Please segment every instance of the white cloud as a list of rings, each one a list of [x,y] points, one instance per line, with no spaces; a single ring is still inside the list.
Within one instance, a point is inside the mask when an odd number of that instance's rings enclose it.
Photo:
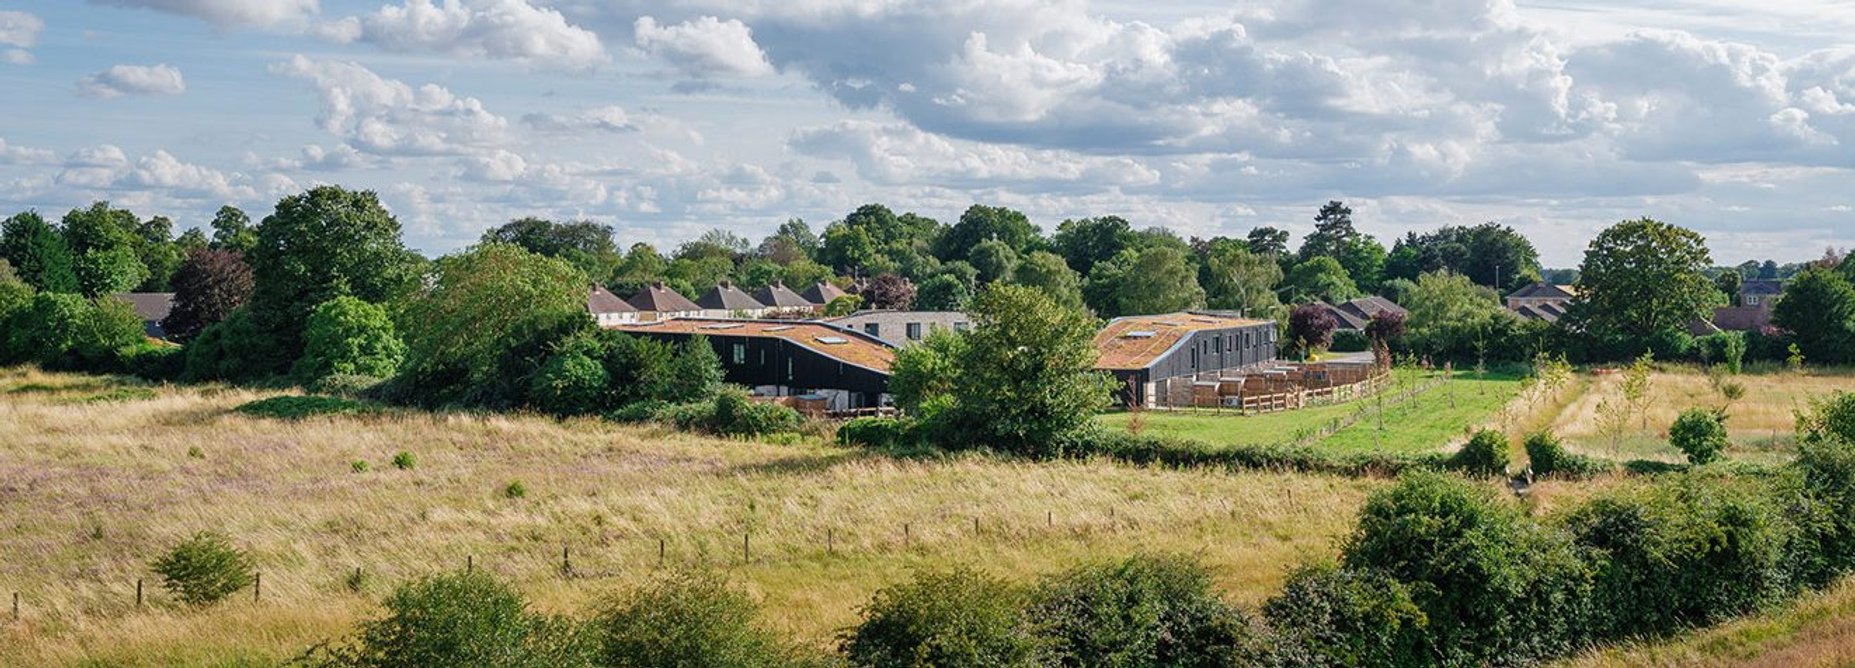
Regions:
[[[19,165],[41,165],[54,163],[56,154],[48,150],[13,145],[8,143],[4,138],[0,138],[0,164]]]
[[[270,27],[307,20],[319,12],[318,0],[88,0],[92,4],[97,4],[130,8],[140,8],[197,18],[222,29],[242,27]]]
[[[315,60],[300,55],[271,67],[272,74],[306,80],[319,92],[324,106],[319,121],[324,130],[347,141],[355,150],[380,155],[450,155],[480,152],[506,141],[507,120],[488,111],[477,98],[456,95],[442,86],[427,84],[415,87],[398,80],[384,78],[355,62]]]
[[[525,0],[444,0],[440,6],[429,0],[408,0],[402,5],[385,5],[369,16],[351,17],[317,27],[317,34],[332,41],[369,43],[393,51],[425,51],[459,57],[506,60],[569,69],[589,69],[606,61],[607,56],[596,34],[568,22],[557,10],[535,7]]]
[[[738,19],[721,20],[713,16],[703,16],[675,25],[661,26],[651,15],[637,18],[634,25],[635,43],[640,50],[667,61],[689,76],[700,78],[716,76],[750,77],[770,74],[774,71],[760,47],[755,43],[749,28]]]
[[[39,34],[44,28],[44,21],[31,13],[16,11],[0,11],[0,46],[10,46],[28,50],[36,46]]]
[[[127,95],[179,95],[187,89],[180,69],[164,63],[150,66],[126,65],[115,65],[104,71],[85,77],[78,82],[78,92],[86,97],[109,98]]]
[[[536,113],[524,115],[522,121],[534,129],[544,132],[574,132],[578,131],[635,132],[639,129],[624,108],[614,105],[609,105],[582,111],[572,115],[562,115],[547,113]]]
[[[1146,186],[1158,182],[1159,173],[1139,161],[1122,157],[1089,156],[1065,151],[1027,150],[1015,147],[957,142],[929,134],[906,124],[881,124],[864,121],[842,121],[830,125],[802,128],[794,132],[788,143],[798,153],[821,158],[850,160],[862,177],[877,184],[894,185],[917,183],[958,184],[981,187],[1013,184],[1039,191],[1067,191]]]

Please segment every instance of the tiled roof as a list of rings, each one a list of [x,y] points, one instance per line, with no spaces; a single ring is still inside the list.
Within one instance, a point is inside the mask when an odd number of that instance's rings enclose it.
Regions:
[[[1511,298],[1534,299],[1574,299],[1577,295],[1576,286],[1566,285],[1557,285],[1542,282],[1529,285],[1518,290],[1507,296]]]
[[[1172,314],[1122,317],[1111,321],[1094,337],[1094,345],[1099,353],[1096,369],[1123,371],[1143,369],[1149,367],[1191,334],[1198,331],[1268,324],[1268,321],[1198,312],[1185,312]]]
[[[755,337],[781,339],[844,362],[888,374],[894,359],[894,349],[873,338],[820,323],[796,321],[686,318],[650,323],[613,325],[608,328],[635,333],[669,333],[690,335]]]
[[[754,311],[763,310],[765,306],[735,286],[729,281],[724,280],[695,302],[704,309],[715,310],[740,311]]]
[[[804,299],[815,305],[828,305],[832,300],[848,295],[845,291],[828,282],[821,281],[808,287],[798,295]]]
[[[588,293],[587,304],[589,312],[594,314],[609,313],[634,313],[639,310],[600,286],[593,286]]]
[[[767,307],[778,308],[800,308],[813,306],[817,304],[806,299],[780,283],[776,282],[759,290],[753,295],[755,300]]]
[[[668,287],[663,282],[656,282],[642,290],[627,301],[640,311],[659,312],[679,312],[698,311],[702,308]]]
[[[145,321],[159,321],[164,319],[168,316],[172,309],[174,293],[115,293],[113,296],[130,304],[139,317]]]
[[[1783,282],[1779,280],[1750,280],[1742,282],[1741,295],[1780,295],[1783,291]]]

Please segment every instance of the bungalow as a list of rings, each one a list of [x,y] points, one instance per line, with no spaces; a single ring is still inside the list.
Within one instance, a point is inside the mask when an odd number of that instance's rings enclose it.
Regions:
[[[165,338],[165,332],[161,322],[166,319],[172,310],[174,293],[117,293],[113,296],[129,304],[143,323],[145,336],[158,339]]]
[[[1121,317],[1110,321],[1093,339],[1099,355],[1096,368],[1113,374],[1119,384],[1118,399],[1130,405],[1172,404],[1181,390],[1188,398],[1195,384],[1242,376],[1272,365],[1276,359],[1277,329],[1275,322],[1245,318],[1221,312],[1197,311],[1157,315]]]
[[[819,305],[810,301],[776,281],[753,294],[754,299],[766,307],[768,316],[803,316],[812,314]]]
[[[1340,303],[1336,305],[1323,302],[1315,302],[1325,308],[1332,314],[1340,330],[1356,331],[1363,332],[1377,314],[1387,312],[1408,316],[1408,311],[1391,300],[1377,296],[1368,296]]]
[[[835,299],[849,295],[850,294],[835,285],[824,281],[819,281],[799,293],[800,297],[816,306],[820,313]]]
[[[640,311],[638,321],[647,322],[680,318],[697,317],[701,314],[702,308],[677,292],[669,288],[661,280],[651,284],[626,301]]]
[[[595,285],[590,288],[587,300],[587,309],[600,327],[637,322],[639,315],[639,310],[602,287]]]
[[[680,344],[698,335],[705,336],[720,358],[727,382],[750,387],[757,396],[810,397],[832,411],[879,407],[888,403],[887,387],[895,349],[878,339],[820,323],[795,321],[685,318],[672,320],[616,326],[612,329]]]
[[[1508,295],[1505,300],[1506,308],[1522,318],[1544,320],[1554,323],[1565,314],[1571,303],[1577,299],[1577,290],[1575,286],[1551,284],[1542,282],[1524,287]]]
[[[940,330],[964,331],[970,328],[971,318],[966,313],[937,311],[903,311],[870,309],[858,311],[847,316],[826,319],[822,322],[849,330],[858,331],[898,347],[923,338],[933,331]]]
[[[714,318],[755,318],[763,316],[768,308],[745,292],[733,285],[731,281],[721,280],[718,285],[696,300],[696,304],[702,308],[701,317]]]

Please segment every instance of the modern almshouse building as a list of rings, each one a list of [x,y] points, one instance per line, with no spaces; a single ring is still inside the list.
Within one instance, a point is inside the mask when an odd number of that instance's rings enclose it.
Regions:
[[[1274,364],[1277,352],[1277,324],[1208,310],[1159,315],[1133,316],[1114,319],[1095,336],[1094,343],[1099,355],[1096,369],[1112,373],[1120,385],[1115,394],[1122,403],[1134,405],[1190,405],[1194,384],[1243,376]]]
[[[803,321],[683,318],[611,327],[621,331],[679,344],[699,335],[705,336],[719,357],[728,383],[750,387],[757,396],[809,398],[823,409],[833,411],[879,407],[887,403],[887,385],[894,356],[894,348],[876,338],[819,323]]]

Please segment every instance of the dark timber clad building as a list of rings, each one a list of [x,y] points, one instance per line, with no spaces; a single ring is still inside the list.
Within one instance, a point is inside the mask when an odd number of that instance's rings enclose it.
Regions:
[[[705,336],[720,358],[727,382],[752,388],[756,394],[763,396],[790,396],[815,395],[826,400],[831,411],[883,406],[894,349],[874,337],[817,323],[794,321],[684,318],[673,320],[617,326],[611,328],[679,344],[697,335]]]
[[[1192,383],[1238,377],[1273,364],[1276,359],[1277,331],[1275,322],[1243,318],[1216,312],[1184,312],[1171,314],[1121,317],[1111,321],[1093,340],[1099,353],[1097,369],[1113,373],[1120,386],[1116,392],[1121,402],[1149,406],[1157,395],[1177,392],[1179,384],[1189,394]]]

